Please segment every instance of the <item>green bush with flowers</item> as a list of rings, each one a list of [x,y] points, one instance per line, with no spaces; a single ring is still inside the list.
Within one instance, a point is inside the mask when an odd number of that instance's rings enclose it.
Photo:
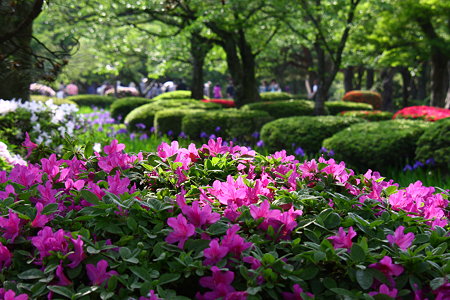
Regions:
[[[438,166],[450,172],[450,118],[445,118],[437,121],[426,129],[423,134],[419,139],[417,143],[416,155],[416,159],[420,161],[425,161],[429,159],[433,159]]]
[[[373,108],[371,104],[364,103],[360,103],[341,101],[327,101],[326,103],[325,101],[325,106],[328,110],[330,115],[337,115],[345,111],[359,111],[363,110],[368,111],[373,110]]]
[[[448,211],[449,195],[417,182],[402,190],[373,171],[357,175],[343,163],[323,159],[300,162],[282,151],[269,156],[263,156],[244,147],[227,145],[217,138],[200,147],[180,148],[176,142],[160,144],[156,153],[125,154],[123,145],[114,141],[95,156],[85,156],[81,153],[71,159],[59,160],[53,155],[34,165],[16,166],[9,172],[0,172],[0,285],[0,295],[7,299],[69,298],[74,299],[383,299],[409,298],[447,299],[450,291],[448,276],[450,269]]]
[[[351,111],[344,111],[338,114],[344,116],[357,117],[365,119],[369,121],[377,121],[388,120],[392,119],[393,115],[393,113],[384,111],[374,110],[376,111],[370,110],[355,110]]]
[[[359,103],[366,103],[372,105],[373,109],[380,109],[382,105],[382,98],[380,93],[373,91],[365,91],[353,90],[355,91],[350,91],[345,94],[342,99],[344,101]]]

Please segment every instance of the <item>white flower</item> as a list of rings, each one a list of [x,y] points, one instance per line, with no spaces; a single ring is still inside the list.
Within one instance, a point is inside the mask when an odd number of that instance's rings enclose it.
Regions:
[[[93,147],[93,149],[94,151],[99,153],[100,151],[101,153],[101,144],[99,143],[95,143]]]
[[[2,100],[0,98],[0,114],[4,115],[10,112],[14,112],[17,108],[18,107],[18,103],[16,101],[12,101]]]

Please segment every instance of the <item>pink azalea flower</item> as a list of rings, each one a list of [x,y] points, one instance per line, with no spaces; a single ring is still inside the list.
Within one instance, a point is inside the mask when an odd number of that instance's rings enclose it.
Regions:
[[[310,297],[314,297],[314,295],[308,292],[308,293],[303,291],[303,289],[298,284],[294,284],[293,287],[293,293],[287,292],[282,292],[283,298],[285,300],[303,300],[303,298],[301,296],[302,292]]]
[[[51,182],[49,181],[48,181],[44,184],[46,185],[39,185],[38,184],[37,189],[41,195],[41,196],[39,199],[39,201],[45,205],[49,204],[50,203],[54,203],[56,202],[56,198],[55,198],[57,191],[58,190],[52,189],[53,186]]]
[[[203,264],[206,265],[213,265],[220,261],[222,259],[228,254],[228,247],[220,246],[217,239],[215,239],[210,242],[209,247],[204,250],[204,255],[206,259],[204,260]]]
[[[211,206],[207,203],[201,210],[199,205],[199,201],[193,201],[192,206],[186,205],[181,205],[181,209],[183,213],[187,218],[189,222],[193,224],[196,227],[200,227],[204,225],[216,223],[220,218],[220,214],[213,212]]]
[[[79,191],[85,186],[85,182],[84,180],[80,180],[74,181],[71,179],[67,179],[65,182],[65,187],[67,190],[74,189],[78,191]]]
[[[369,267],[377,269],[387,276],[389,277],[394,276],[398,276],[403,273],[404,269],[401,265],[397,265],[392,263],[392,258],[388,256],[385,256],[384,258],[380,260],[380,262],[374,264],[370,264]]]
[[[39,168],[36,167],[32,165],[26,166],[21,165],[17,165],[11,170],[9,178],[13,182],[15,182],[22,185],[26,187],[30,187],[36,183],[41,183],[42,181],[42,174]]]
[[[18,236],[20,228],[19,229],[20,220],[17,214],[13,212],[10,209],[8,218],[2,217],[0,217],[0,228],[2,229],[3,233],[3,237],[6,239],[11,239],[11,243],[13,243],[16,237]]]
[[[231,284],[234,279],[234,272],[230,271],[221,271],[218,267],[214,266],[211,268],[212,274],[213,272],[212,276],[202,277],[199,282],[201,286],[213,290],[212,292],[206,292],[203,299],[216,299],[227,296],[227,294],[231,293],[235,291]]]
[[[76,240],[72,238],[70,239],[74,247],[74,252],[68,255],[68,259],[71,260],[71,263],[67,265],[69,266],[67,267],[74,268],[76,267],[85,259],[86,255],[83,249],[83,245],[84,243],[80,236],[78,236]]]
[[[238,219],[242,212],[238,211],[238,208],[236,204],[232,202],[228,202],[228,207],[224,210],[223,214],[226,219],[227,217],[230,221],[234,222]]]
[[[2,269],[8,267],[11,263],[12,255],[11,253],[6,246],[4,246],[0,241],[0,271],[4,270]]]
[[[41,159],[42,171],[47,174],[48,174],[49,178],[54,178],[60,171],[59,167],[62,163],[62,161],[58,161],[55,154],[51,154],[49,158],[45,158]]]
[[[226,235],[222,238],[221,245],[228,248],[230,253],[234,254],[237,258],[238,257],[242,254],[242,252],[249,248],[253,245],[251,242],[245,242],[245,241],[242,237],[237,234],[237,232],[240,228],[239,225],[233,225],[232,227],[227,230]]]
[[[354,228],[350,227],[349,226],[348,233],[345,233],[343,227],[340,227],[337,235],[335,236],[328,237],[327,239],[331,240],[335,249],[342,248],[351,249],[352,245],[352,239],[358,234],[352,229]]]
[[[141,300],[161,300],[163,299],[159,298],[157,294],[155,294],[154,290],[150,290],[149,295],[148,293],[148,297],[144,297],[142,296],[138,299]]]
[[[64,286],[71,285],[72,283],[66,276],[63,271],[64,269],[61,262],[59,266],[57,267],[56,272],[56,277],[58,278],[58,282],[57,285]]]
[[[63,229],[58,230],[54,234],[51,227],[46,226],[41,230],[39,231],[37,236],[31,238],[32,244],[38,249],[40,256],[41,261],[45,257],[53,255],[49,251],[60,252],[66,254],[68,251],[68,243],[65,237],[66,235]]]
[[[27,150],[27,157],[26,155],[27,159],[31,154],[34,149],[38,147],[38,145],[32,142],[28,133],[27,131],[25,134],[26,135],[25,140],[22,144]]]
[[[195,226],[188,223],[185,217],[181,213],[175,218],[173,217],[169,218],[167,222],[169,226],[173,228],[174,231],[169,234],[166,238],[165,241],[169,243],[173,243],[178,242],[178,246],[181,250],[184,246],[184,244],[188,239],[189,237],[195,235]]]
[[[8,184],[5,188],[5,191],[0,191],[0,200],[3,200],[9,197],[11,194],[16,195],[14,187],[12,185]]]
[[[250,208],[250,213],[252,217],[256,220],[260,218],[265,218],[263,219],[272,218],[278,218],[281,214],[280,210],[271,210],[270,207],[270,202],[266,200],[260,204],[259,207],[255,205],[251,205]]]
[[[371,296],[374,296],[379,294],[383,294],[388,296],[392,298],[396,298],[398,293],[398,290],[394,288],[393,287],[391,291],[388,286],[384,284],[383,284],[379,287],[379,291],[369,292],[370,297]]]
[[[387,235],[387,239],[390,243],[392,245],[396,244],[397,245],[398,245],[401,250],[406,251],[406,249],[410,247],[415,237],[414,233],[410,232],[411,233],[404,234],[404,226],[400,226],[395,230],[394,235]]]
[[[129,183],[130,185],[130,181],[131,180],[126,177],[122,179],[120,177],[120,173],[117,171],[115,176],[109,176],[107,177],[107,181],[109,186],[108,191],[113,194],[118,195],[124,194],[124,193],[129,191],[128,188]]]
[[[230,202],[235,203],[239,207],[246,204],[247,188],[241,176],[236,179],[236,182],[231,175],[227,175],[227,182],[221,182],[217,180],[213,182],[213,188],[209,190],[210,194],[214,196],[218,199],[220,203],[226,205]]]
[[[164,142],[159,145],[157,149],[158,155],[161,159],[162,158],[164,162],[167,158],[172,156],[178,153],[179,149],[179,145],[177,141],[172,141],[171,145],[170,146],[166,143]]]
[[[100,260],[97,264],[96,266],[92,264],[86,264],[87,274],[93,285],[100,285],[102,284],[112,276],[114,275],[118,275],[119,274],[115,271],[111,271],[107,272],[106,271],[108,267],[109,266],[107,261],[105,260]]]
[[[258,269],[262,264],[261,263],[259,260],[251,256],[247,256],[243,258],[243,260],[244,262],[249,263],[251,264],[251,268],[254,270]]]
[[[435,300],[446,300],[450,299],[450,283],[447,282],[434,291],[432,292],[437,295],[436,296]]]
[[[107,155],[111,155],[112,154],[121,152],[125,149],[125,145],[123,144],[119,144],[117,140],[115,138],[111,143],[111,144],[104,147],[104,151]]]
[[[34,227],[41,228],[45,226],[49,221],[49,217],[45,215],[42,215],[41,213],[43,209],[44,208],[42,203],[38,202],[36,205],[37,213],[35,219],[32,221],[31,226]]]
[[[21,294],[16,296],[15,292],[12,290],[5,291],[3,288],[0,288],[0,299],[9,300],[28,300],[28,295],[26,294]]]

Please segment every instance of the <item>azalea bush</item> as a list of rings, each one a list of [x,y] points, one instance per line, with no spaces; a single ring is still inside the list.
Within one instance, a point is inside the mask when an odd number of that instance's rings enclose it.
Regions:
[[[156,153],[127,154],[123,152],[125,146],[114,141],[92,157],[81,151],[71,159],[59,160],[54,154],[37,164],[25,166],[16,165],[10,172],[0,172],[0,281],[2,288],[0,296],[6,299],[48,298],[95,299],[279,299],[390,299],[394,298],[445,299],[449,297],[450,286],[447,275],[450,270],[449,253],[448,194],[417,182],[403,189],[370,170],[363,175],[346,168],[344,163],[323,159],[300,162],[282,151],[269,156],[263,156],[247,148],[223,143],[219,137],[198,148],[192,144],[181,149],[177,142],[160,144]]]
[[[388,112],[386,112],[378,110],[373,111],[371,110],[356,110],[352,111],[344,111],[339,114],[340,115],[344,116],[357,117],[365,119],[369,121],[377,121],[388,120],[392,118],[393,114],[394,113]]]
[[[200,101],[208,103],[209,102],[219,104],[223,107],[226,108],[232,108],[236,107],[234,100],[226,99],[203,99]]]
[[[366,103],[372,105],[373,109],[380,109],[382,105],[382,98],[380,93],[372,91],[365,91],[353,90],[355,91],[350,91],[345,94],[342,99],[344,101],[360,103]]]
[[[420,119],[428,121],[435,121],[441,119],[450,117],[450,109],[441,108],[437,107],[425,106],[411,106],[402,109],[398,111],[394,114],[393,119],[399,118],[406,119]]]

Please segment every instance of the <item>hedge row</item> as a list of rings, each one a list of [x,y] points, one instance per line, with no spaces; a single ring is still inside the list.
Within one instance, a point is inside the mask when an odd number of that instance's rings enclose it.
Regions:
[[[392,119],[394,113],[382,111],[376,110],[377,111],[365,110],[356,110],[354,111],[345,111],[340,113],[340,115],[344,116],[359,117],[365,119],[369,121],[377,121],[388,120]]]
[[[240,109],[245,111],[254,110],[258,110],[265,111],[271,115],[275,119],[293,116],[312,115],[314,111],[314,102],[305,100],[282,100],[278,101],[270,101],[258,102],[245,105]]]
[[[371,110],[373,109],[372,105],[365,103],[359,103],[340,101],[328,101],[330,102],[325,102],[325,105],[328,110],[330,115],[337,115],[342,112],[346,111],[365,110]]]
[[[75,102],[78,106],[94,106],[102,108],[109,108],[113,102],[117,100],[117,98],[107,96],[95,95],[77,95],[73,96],[70,96],[65,99]]]
[[[150,103],[154,101],[146,98],[138,97],[127,97],[119,99],[112,104],[110,108],[110,112],[112,117],[117,120],[124,120],[127,115],[133,110],[143,105]]]
[[[285,92],[264,92],[259,94],[262,101],[271,101],[288,100],[293,99],[293,95]]]
[[[156,112],[154,119],[154,126],[156,131],[162,133],[167,133],[171,132],[172,135],[177,136],[182,132],[182,119],[187,115],[203,112],[206,110],[198,109],[172,108],[174,109],[166,109]]]
[[[416,150],[416,159],[423,162],[431,158],[435,161],[437,165],[450,171],[450,118],[446,118],[437,121],[425,129],[424,134],[419,138],[418,142],[418,146]]]

